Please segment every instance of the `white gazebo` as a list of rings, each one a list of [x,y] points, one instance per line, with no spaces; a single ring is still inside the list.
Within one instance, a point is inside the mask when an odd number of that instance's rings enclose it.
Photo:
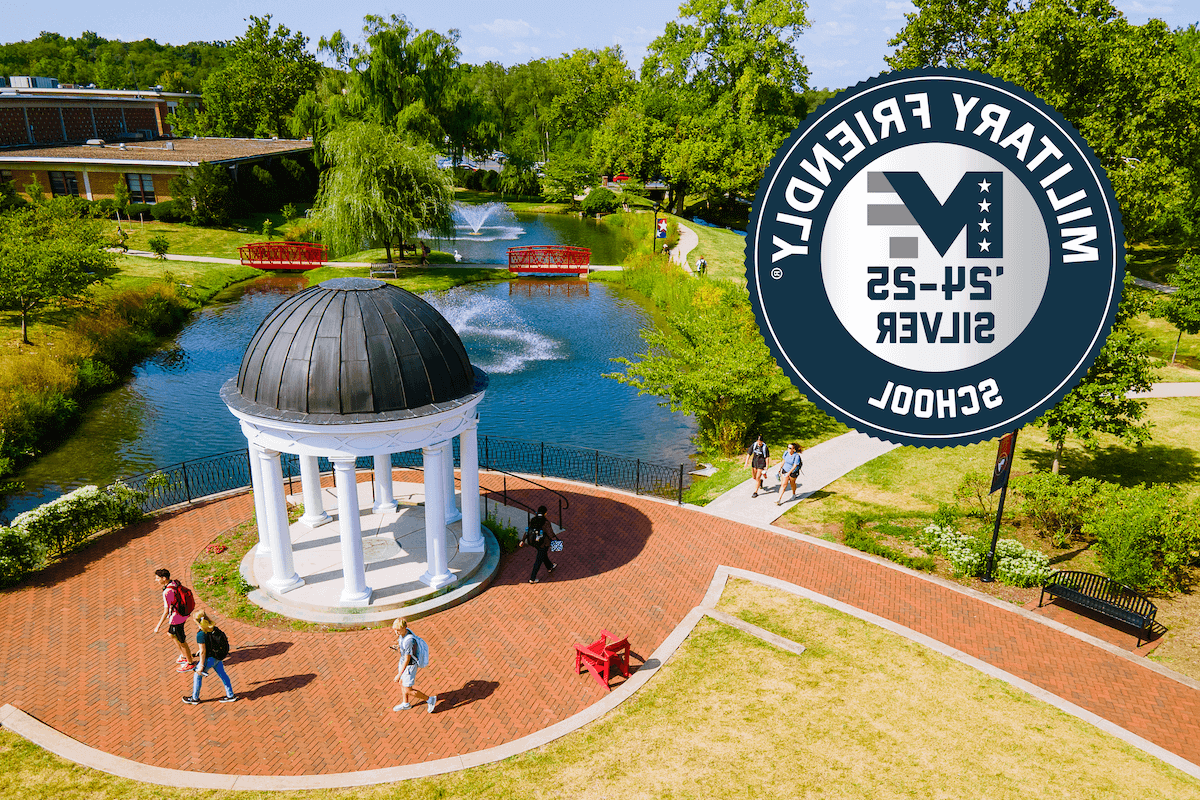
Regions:
[[[338,277],[302,291],[279,304],[259,326],[244,355],[238,376],[221,387],[221,398],[238,419],[248,442],[259,540],[255,557],[270,556],[270,576],[260,587],[277,598],[304,585],[304,578],[296,572],[280,454],[294,453],[299,459],[304,512],[298,523],[311,528],[330,523],[318,470],[318,456],[332,462],[336,488],[336,506],[342,585],[335,605],[359,609],[372,605],[373,589],[367,583],[355,462],[359,456],[374,457],[374,503],[366,513],[384,514],[397,511],[390,454],[420,449],[423,456],[425,569],[418,580],[433,592],[456,582],[447,560],[447,525],[461,520],[462,536],[456,542],[459,553],[484,553],[486,546],[480,523],[477,412],[488,382],[487,374],[471,365],[458,334],[431,305],[410,292],[378,280]],[[460,439],[461,510],[456,506],[452,439]]]

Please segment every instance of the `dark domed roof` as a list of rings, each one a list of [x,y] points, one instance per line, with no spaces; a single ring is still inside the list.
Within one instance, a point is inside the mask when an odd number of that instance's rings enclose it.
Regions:
[[[405,290],[378,280],[338,277],[302,291],[279,304],[259,326],[243,357],[235,387],[243,400],[260,407],[307,415],[366,415],[407,410],[459,399],[481,389],[460,338],[450,325],[428,302]],[[486,384],[486,376],[480,372],[478,377]]]

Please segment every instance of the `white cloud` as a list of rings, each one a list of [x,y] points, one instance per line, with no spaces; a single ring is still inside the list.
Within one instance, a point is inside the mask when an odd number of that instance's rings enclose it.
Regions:
[[[497,19],[490,23],[471,26],[472,30],[479,32],[486,32],[496,37],[504,39],[527,38],[541,35],[541,31],[523,20]]]
[[[509,49],[509,54],[520,59],[535,59],[541,56],[542,52],[540,48],[525,43],[525,42],[518,41],[513,43]]]
[[[905,14],[913,12],[916,9],[911,0],[904,0],[900,2],[896,2],[889,0],[885,5],[887,13],[881,16],[882,19],[898,19],[903,18]]]
[[[847,22],[842,22],[834,20],[823,23],[819,29],[819,33],[831,37],[840,37],[852,35],[857,32],[857,25]]]
[[[473,54],[481,61],[496,61],[500,60],[503,54],[499,49],[489,46],[480,46],[472,49]]]

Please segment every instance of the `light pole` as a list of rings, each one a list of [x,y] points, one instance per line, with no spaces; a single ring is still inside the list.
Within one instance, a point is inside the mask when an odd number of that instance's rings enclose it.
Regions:
[[[652,254],[657,253],[658,223],[658,214],[661,209],[660,203],[656,201],[653,206],[654,218],[654,222],[652,226]]]

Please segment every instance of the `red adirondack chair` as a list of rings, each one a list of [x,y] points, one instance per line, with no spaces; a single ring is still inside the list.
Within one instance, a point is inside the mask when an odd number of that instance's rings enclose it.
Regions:
[[[609,681],[614,666],[626,678],[630,677],[629,660],[630,647],[627,637],[619,639],[608,631],[602,629],[600,639],[588,645],[575,644],[575,672],[579,674],[581,666],[585,667],[606,690],[610,690]]]

